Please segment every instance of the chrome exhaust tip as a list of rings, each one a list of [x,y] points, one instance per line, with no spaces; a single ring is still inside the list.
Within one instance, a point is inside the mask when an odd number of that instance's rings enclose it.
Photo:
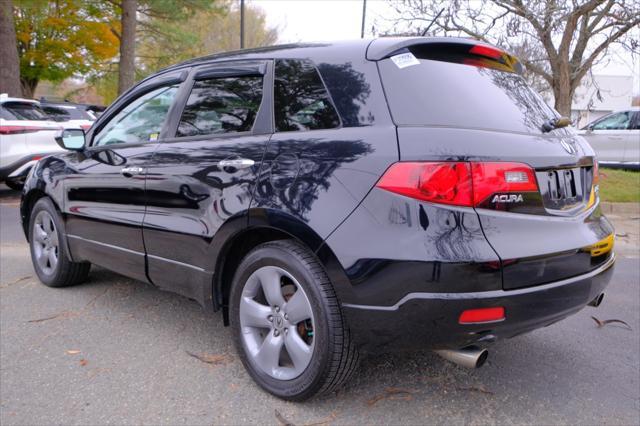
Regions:
[[[488,355],[488,350],[479,348],[474,346],[470,346],[465,348],[457,350],[437,350],[435,351],[438,355],[447,360],[464,367],[472,369],[481,367],[486,362]]]
[[[604,298],[604,293],[602,293],[600,294],[590,302],[588,304],[589,306],[596,307],[600,306]]]

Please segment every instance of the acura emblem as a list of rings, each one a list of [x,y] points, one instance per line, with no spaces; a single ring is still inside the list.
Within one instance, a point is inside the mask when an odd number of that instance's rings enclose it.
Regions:
[[[560,143],[562,146],[568,153],[573,155],[577,153],[577,151],[572,141],[571,143],[564,140],[561,140]]]

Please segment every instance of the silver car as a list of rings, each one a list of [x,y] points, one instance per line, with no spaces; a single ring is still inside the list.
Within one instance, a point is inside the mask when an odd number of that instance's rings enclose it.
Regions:
[[[640,168],[640,107],[633,107],[627,110],[614,112],[596,120],[583,128],[580,132],[593,148],[597,155],[600,164],[605,165],[636,169]]]

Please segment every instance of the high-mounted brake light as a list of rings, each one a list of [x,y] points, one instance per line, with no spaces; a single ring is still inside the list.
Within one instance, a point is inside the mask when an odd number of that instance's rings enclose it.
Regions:
[[[460,314],[458,322],[461,324],[472,324],[494,322],[501,321],[505,319],[505,311],[504,307],[493,307],[489,308],[484,308],[465,310]]]
[[[534,171],[530,166],[520,163],[494,162],[399,162],[392,165],[385,173],[376,185],[379,188],[402,195],[424,201],[436,203],[470,207],[479,206],[494,194],[500,194],[538,192],[538,186]]]
[[[479,45],[474,45],[469,51],[469,53],[494,59],[498,59],[502,57],[503,53],[501,50],[489,46]]]

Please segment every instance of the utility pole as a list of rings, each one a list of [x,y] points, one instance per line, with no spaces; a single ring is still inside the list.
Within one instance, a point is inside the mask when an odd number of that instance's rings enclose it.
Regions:
[[[365,27],[366,15],[366,0],[363,0],[362,20],[361,27],[361,38],[364,38]]]
[[[244,0],[240,0],[240,48],[243,49],[245,43],[244,39],[245,15]]]

